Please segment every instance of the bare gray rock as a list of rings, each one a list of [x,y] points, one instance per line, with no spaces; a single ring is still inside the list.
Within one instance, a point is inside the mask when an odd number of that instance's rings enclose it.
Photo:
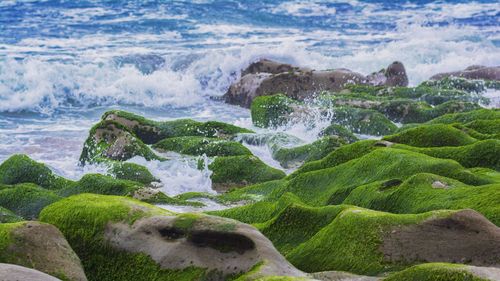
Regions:
[[[0,263],[0,281],[62,281],[59,279],[54,277],[33,269],[11,264]]]

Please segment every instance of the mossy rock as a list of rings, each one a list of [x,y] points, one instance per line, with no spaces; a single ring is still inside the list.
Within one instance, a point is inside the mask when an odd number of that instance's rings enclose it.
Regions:
[[[127,127],[113,120],[103,120],[91,128],[89,135],[84,144],[82,152],[80,156],[80,162],[83,164],[106,162],[110,160],[119,161],[124,161],[136,156],[140,156],[148,160],[162,160],[162,158],[158,156],[139,138],[132,132],[128,131]]]
[[[149,170],[145,167],[134,163],[124,162],[117,162],[112,164],[108,172],[118,179],[124,180],[128,180],[138,182],[144,184],[150,184],[153,182],[158,182],[159,180],[153,176]]]
[[[213,172],[211,176],[213,187],[217,190],[227,190],[228,188],[237,187],[274,180],[277,180],[285,177],[285,173],[282,171],[271,167],[267,165],[258,158],[252,155],[245,155],[239,156],[216,157],[212,163],[207,166]]]
[[[378,136],[390,134],[397,130],[397,126],[390,121],[389,119],[382,114],[374,110],[342,106],[344,107],[335,107],[330,109],[332,123],[343,126],[355,133]]]
[[[481,167],[488,168],[500,171],[500,158],[497,156],[500,155],[500,140],[494,139],[478,141],[468,145],[462,146],[431,147],[415,147],[404,145],[396,144],[391,147],[408,150],[428,155],[436,158],[451,159],[456,161],[466,168]]]
[[[0,224],[0,263],[14,264],[38,270],[58,278],[57,280],[70,281],[87,281],[86,277],[79,258],[71,248],[61,232],[55,227],[49,224],[32,221],[24,221],[13,223],[4,223]]]
[[[417,173],[431,173],[455,179],[470,185],[479,185],[493,183],[490,179],[474,174],[466,169],[455,161],[451,160],[434,158],[427,155],[399,149],[391,148],[378,148],[360,157],[333,167],[309,172],[301,173],[292,178],[286,186],[281,192],[292,192],[302,199],[304,202],[315,205],[337,204],[342,202],[355,187],[375,181],[388,180],[396,178],[403,180]]]
[[[461,113],[446,114],[430,121],[427,123],[434,124],[448,124],[459,123],[464,124],[475,121],[480,120],[500,120],[500,109],[479,109],[473,111]]]
[[[276,94],[278,95],[262,96],[258,96],[252,101],[251,110],[252,121],[255,126],[267,128],[268,127],[277,127],[283,125],[289,121],[289,115],[294,112],[293,106],[298,104],[298,102],[282,94]]]
[[[238,142],[215,138],[201,137],[188,136],[186,137],[177,137],[165,139],[153,145],[154,149],[164,152],[171,151],[183,154],[199,156],[206,154],[208,157],[221,156],[226,156],[249,155],[253,154],[248,149]]]
[[[170,121],[154,121],[129,112],[117,110],[105,112],[101,120],[111,120],[120,124],[133,133],[146,144],[153,144],[161,140],[166,138],[186,136],[193,136],[216,137],[227,138],[239,133],[252,133],[252,131],[226,123],[214,121],[204,122],[200,122],[189,119],[181,119]]]
[[[18,222],[22,220],[22,218],[6,208],[0,207],[0,223],[9,223]]]
[[[500,276],[500,271],[496,268],[492,268],[469,266],[459,264],[441,263],[429,263],[414,266],[404,270],[391,274],[386,278],[382,279],[385,281],[397,281],[401,280],[410,281],[492,281],[497,280],[497,277]]]
[[[0,190],[0,206],[10,210],[17,215],[27,220],[36,219],[43,208],[61,199],[62,198],[54,193],[54,192],[29,183],[30,184],[18,184],[6,189]]]
[[[60,195],[65,197],[77,194],[86,193],[90,193],[108,195],[119,195],[124,196],[128,195],[130,196],[136,191],[144,187],[144,185],[138,182],[133,181],[116,179],[110,176],[103,175],[99,174],[86,174],[79,180],[75,186],[69,188],[63,189],[58,192]]]
[[[444,209],[462,209],[466,208],[473,209],[481,213],[493,223],[500,227],[500,194],[498,191],[500,187],[500,183],[477,186],[468,185],[456,180],[428,173],[422,173],[413,176],[404,181],[392,179],[392,180],[381,181],[359,186],[352,190],[343,203],[381,211],[404,214],[411,213],[421,213],[433,210]]]
[[[430,80],[422,82],[420,85],[429,87],[445,89],[454,90],[452,89],[466,91],[464,92],[480,93],[484,92],[486,89],[484,80],[471,80],[463,78],[457,77],[453,77],[449,76],[439,80]]]
[[[187,214],[177,215],[157,207],[122,197],[84,194],[67,198],[44,209],[41,216],[41,220],[55,225],[64,233],[71,245],[81,258],[89,280],[232,280],[245,273],[256,264],[265,261],[263,272],[274,276],[279,269],[284,270],[285,275],[298,276],[306,275],[295,269],[273,248],[271,243],[253,228],[233,220],[199,214]]]
[[[336,136],[344,140],[348,143],[353,143],[359,140],[353,133],[344,127],[336,124],[331,124],[322,130],[319,135],[320,137],[327,136]]]
[[[494,134],[500,135],[500,119],[485,120],[481,119],[482,120],[476,120],[469,122],[464,125],[466,127],[474,130],[480,133],[485,134],[496,135]]]
[[[375,140],[363,140],[351,144],[342,146],[332,152],[325,157],[320,160],[310,162],[306,163],[296,171],[287,178],[292,178],[299,174],[311,171],[324,169],[333,167],[344,163],[362,156],[372,151],[378,147],[377,145],[379,142]]]
[[[474,236],[468,235],[468,231],[484,231],[484,235],[493,241],[497,240],[499,230],[478,213],[469,210],[459,211],[437,211],[414,215],[399,215],[351,207],[342,211],[328,224],[307,241],[299,245],[286,255],[287,259],[300,269],[311,272],[334,270],[346,271],[366,275],[377,275],[383,272],[398,270],[420,263],[431,262],[455,262],[464,258],[471,264],[491,266],[498,261],[497,250],[491,251],[487,243],[478,242]],[[456,237],[457,239],[447,241],[446,237]],[[482,257],[481,251],[488,254]]]
[[[35,161],[23,154],[15,154],[10,157],[0,165],[0,183],[10,185],[21,183],[32,183],[40,186],[44,188],[54,190],[73,185],[73,182],[56,175],[45,165]]]
[[[281,148],[273,151],[272,155],[274,159],[280,162],[281,166],[286,168],[301,165],[302,163],[321,159],[337,148],[347,143],[347,142],[342,139],[338,137],[328,136],[329,137],[324,137],[312,143],[296,147],[288,148]]]
[[[424,125],[408,129],[394,135],[383,137],[384,140],[417,147],[430,147],[453,146],[462,146],[471,144],[477,141],[477,140],[466,133],[452,126],[441,124],[436,124],[432,125]]]

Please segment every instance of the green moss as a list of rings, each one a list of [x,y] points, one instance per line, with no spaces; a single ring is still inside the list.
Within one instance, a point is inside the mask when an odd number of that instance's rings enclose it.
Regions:
[[[479,141],[469,145],[461,146],[436,147],[422,148],[396,144],[392,147],[396,148],[408,150],[428,155],[436,158],[451,159],[457,161],[463,166],[468,168],[477,167],[482,167],[489,168],[500,171],[500,158],[497,156],[500,155],[500,140],[493,139],[489,140]]]
[[[135,191],[143,187],[143,185],[137,182],[125,180],[116,179],[112,177],[99,174],[86,174],[79,180],[75,186],[68,188],[60,190],[59,193],[62,196],[66,197],[72,195],[83,193],[89,193],[109,195],[131,195]]]
[[[278,95],[260,96],[256,97],[252,102],[251,108],[251,112],[252,120],[253,124],[258,127],[275,127],[280,126],[284,124],[288,121],[288,115],[292,113],[294,104],[295,105],[299,103],[295,101],[282,94],[276,94]]]
[[[51,204],[61,199],[58,195],[51,191],[32,184],[19,184],[6,189],[0,190],[0,206],[10,210],[15,213],[15,214],[28,220],[36,219],[41,210],[46,206]]]
[[[201,215],[193,213],[186,213],[178,216],[175,221],[174,224],[175,227],[188,231],[192,228]]]
[[[26,222],[15,222],[11,223],[0,223],[0,262],[4,262],[12,260],[10,254],[8,250],[8,247],[14,243],[14,237],[12,237],[12,232],[16,229],[24,226]]]
[[[389,141],[417,147],[429,147],[452,146],[462,146],[471,144],[478,140],[473,138],[466,133],[450,125],[438,124],[432,125],[424,125],[408,129],[394,135],[384,137],[383,139]]]
[[[270,167],[254,156],[244,155],[240,156],[217,157],[208,167],[213,173],[211,177],[213,184],[229,187],[234,186],[240,186],[274,180],[280,179],[285,177],[285,172]]]
[[[355,205],[371,209],[395,213],[421,213],[433,210],[446,209],[462,209],[466,208],[473,209],[481,213],[496,225],[500,225],[500,194],[498,191],[500,187],[499,183],[479,186],[473,186],[467,185],[459,181],[433,174],[424,173],[422,174],[417,174],[398,184],[385,188],[384,185],[386,181],[380,181],[357,187],[351,191],[343,203]]]
[[[447,124],[460,123],[464,124],[478,120],[500,120],[500,109],[480,109],[472,111],[468,112],[462,113],[447,114],[429,121],[430,124]]]
[[[465,124],[465,127],[472,129],[480,133],[485,134],[500,134],[500,119],[493,119],[489,120],[476,120],[469,122]]]
[[[249,155],[253,154],[248,149],[238,142],[214,138],[187,136],[189,137],[178,137],[165,139],[153,145],[153,148],[160,151],[172,151],[189,155],[202,155],[204,154],[210,157],[217,156],[226,156]]]
[[[272,155],[274,159],[280,162],[281,166],[286,167],[295,166],[303,162],[307,162],[316,160],[320,159],[324,157],[334,150],[346,143],[345,141],[337,137],[330,137],[324,137],[312,143],[296,147],[288,148],[281,148],[274,151]]]
[[[134,163],[124,162],[117,162],[112,164],[108,172],[115,176],[117,179],[128,180],[138,182],[145,184],[150,184],[151,182],[158,181],[151,173],[146,167]]]
[[[21,183],[32,183],[47,189],[58,189],[73,185],[74,183],[56,175],[45,165],[37,162],[25,155],[21,154],[16,154],[4,161],[0,166],[0,183],[9,185]]]
[[[275,180],[273,181],[269,181],[257,184],[235,189],[229,191],[229,192],[218,195],[215,199],[220,202],[227,203],[245,201],[251,202],[260,200],[274,191],[281,188],[286,184],[286,180]]]
[[[142,199],[141,201],[153,204],[160,204],[175,205],[186,206],[201,207],[205,206],[203,203],[199,202],[186,201],[188,200],[186,199],[176,197],[172,197],[168,196],[162,192],[158,192],[149,198]]]
[[[0,224],[5,223],[9,223],[18,222],[22,220],[23,219],[11,211],[5,208],[1,207],[0,208]]]
[[[331,124],[324,129],[320,132],[320,136],[336,136],[340,138],[345,140],[348,143],[353,143],[359,140],[353,133],[344,127],[336,124]]]
[[[394,124],[382,114],[374,110],[357,108],[345,106],[340,107],[335,107],[330,109],[331,119],[333,123],[343,126],[355,133],[379,136],[389,134],[395,132],[397,129],[396,125]]]
[[[345,145],[340,147],[332,152],[322,159],[317,161],[306,163],[295,172],[291,174],[288,178],[292,178],[298,175],[306,172],[328,168],[333,167],[357,158],[362,156],[368,153],[377,148],[375,140],[366,140],[362,141],[359,141],[349,145]]]
[[[297,195],[305,202],[310,204],[319,205],[334,204],[341,203],[355,187],[375,181],[394,179],[393,178],[405,179],[417,173],[429,172],[459,180],[465,183],[473,185],[477,185],[493,183],[488,179],[474,174],[464,168],[455,161],[435,158],[423,154],[392,148],[379,148],[363,156],[345,163],[330,168],[299,174],[291,179],[286,187],[281,190],[281,192],[291,192]]]
[[[457,264],[437,263],[430,263],[428,264],[423,264],[414,266],[399,272],[393,273],[383,280],[386,281],[398,281],[402,280],[409,281],[488,281],[489,279],[482,278],[469,271],[466,266]]]

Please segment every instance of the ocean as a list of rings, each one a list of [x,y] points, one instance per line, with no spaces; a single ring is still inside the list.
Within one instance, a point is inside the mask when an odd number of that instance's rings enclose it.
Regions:
[[[59,174],[72,179],[79,179],[83,174],[102,171],[100,166],[79,167],[78,158],[90,128],[108,109],[124,109],[157,120],[188,118],[199,120],[218,120],[260,131],[252,126],[249,110],[226,104],[217,100],[240,75],[241,69],[262,57],[316,69],[346,68],[365,74],[382,69],[395,60],[403,61],[412,86],[439,72],[459,70],[474,64],[493,66],[500,65],[500,7],[496,1],[374,1],[367,0],[325,1],[236,1],[232,0],[160,1],[116,1],[98,0],[76,1],[48,0],[42,1],[0,0],[0,162],[15,153],[24,153],[36,160],[44,162]],[[199,171],[194,160],[176,155],[165,163],[135,158],[130,161],[146,165],[164,183],[166,193],[173,195],[189,191],[212,191],[208,171]],[[316,135],[300,125],[282,129],[308,142],[314,141]],[[251,147],[252,151],[272,166],[278,167],[265,147]],[[500,92],[489,92],[490,96],[498,99]]]

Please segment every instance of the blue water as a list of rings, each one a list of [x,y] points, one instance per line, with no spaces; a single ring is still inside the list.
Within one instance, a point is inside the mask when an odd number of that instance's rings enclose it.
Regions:
[[[221,96],[233,81],[237,80],[241,69],[258,58],[266,57],[318,69],[345,67],[365,74],[381,69],[396,59],[402,61],[407,69],[411,84],[415,85],[436,73],[461,69],[473,64],[500,65],[500,5],[495,1],[372,1],[351,0],[341,1],[209,1],[119,1],[103,0],[81,1],[30,1],[0,0],[0,161],[14,153],[25,153],[48,164],[68,177],[77,178],[86,172],[76,165],[82,144],[91,125],[109,108],[123,108],[157,119],[188,117],[202,120],[215,119],[251,127],[248,110],[210,100],[212,96]],[[292,132],[309,142],[311,134],[299,127]]]

